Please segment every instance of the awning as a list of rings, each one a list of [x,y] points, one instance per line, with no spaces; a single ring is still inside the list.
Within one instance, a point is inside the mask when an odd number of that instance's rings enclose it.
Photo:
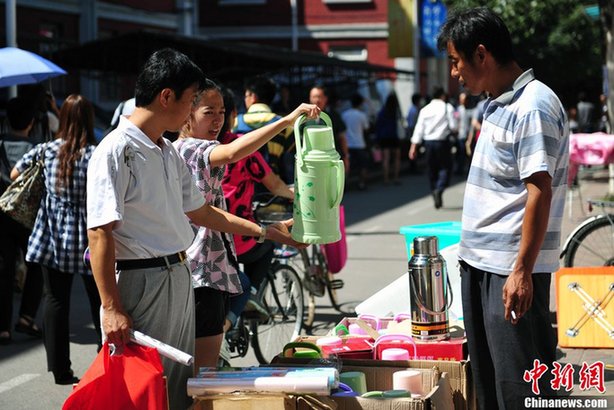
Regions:
[[[315,52],[305,51],[294,51],[287,49],[251,43],[221,41],[190,37],[174,34],[145,31],[137,31],[109,38],[92,41],[76,47],[56,51],[52,57],[53,61],[69,70],[90,70],[100,72],[113,72],[121,74],[137,74],[145,60],[156,50],[167,47],[175,48],[187,55],[202,68],[208,77],[224,81],[232,81],[258,74],[267,74],[271,75],[283,73],[295,77],[318,77],[332,80],[346,78],[354,79],[380,77],[413,77],[413,72],[394,69],[390,67],[360,62],[345,61]]]

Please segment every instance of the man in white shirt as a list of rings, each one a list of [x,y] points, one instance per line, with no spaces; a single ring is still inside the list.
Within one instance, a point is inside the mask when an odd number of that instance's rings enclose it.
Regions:
[[[366,114],[358,108],[364,103],[364,98],[359,94],[355,94],[351,100],[352,107],[343,112],[341,115],[346,127],[346,137],[348,150],[350,159],[351,167],[359,170],[359,189],[362,190],[366,189],[366,184],[368,176],[368,167],[370,163],[370,156],[366,146],[365,137],[365,133],[369,126],[369,120]]]
[[[442,192],[448,187],[453,163],[451,152],[451,145],[448,137],[456,131],[456,122],[454,118],[454,107],[446,101],[447,95],[442,87],[435,86],[431,102],[420,110],[412,138],[409,154],[410,161],[416,159],[418,145],[423,144],[426,150],[426,156],[429,182],[436,210],[442,207]]]
[[[195,341],[194,302],[190,270],[185,261],[185,251],[192,242],[194,234],[186,216],[195,224],[230,233],[265,238],[287,243],[292,243],[286,224],[277,224],[267,229],[206,204],[202,195],[194,184],[191,173],[170,142],[162,136],[165,131],[177,131],[183,126],[199,97],[204,80],[203,72],[184,55],[172,49],[164,49],[153,53],[137,78],[135,97],[136,108],[130,117],[122,117],[119,126],[105,138],[97,148],[89,162],[87,191],[88,233],[92,269],[101,298],[103,314],[102,323],[103,331],[110,343],[121,345],[130,339],[130,329],[135,329],[192,355]],[[192,404],[186,393],[187,379],[193,375],[193,368],[162,358],[167,380],[170,409],[186,409]]]

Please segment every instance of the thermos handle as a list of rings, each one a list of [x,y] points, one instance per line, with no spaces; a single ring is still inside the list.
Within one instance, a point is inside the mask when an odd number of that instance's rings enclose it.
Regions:
[[[320,113],[320,117],[324,122],[327,126],[331,128],[331,130],[333,129],[332,122],[329,116],[325,112],[321,111]]]
[[[294,124],[294,132],[297,156],[297,163],[299,167],[303,166],[302,146],[301,143],[300,126],[305,119],[307,118],[305,114],[301,114],[296,120]],[[329,116],[324,112],[320,112],[320,117],[324,122],[328,126],[332,129],[332,122]]]
[[[331,209],[340,205],[343,195],[345,180],[345,172],[344,165],[343,161],[340,160],[333,163],[337,173],[330,173],[331,178],[336,176],[336,182],[329,184],[332,186],[336,183],[337,189],[335,193],[335,198],[332,202],[330,206]]]
[[[417,355],[417,347],[414,339],[410,336],[403,334],[386,334],[388,335],[383,335],[377,338],[375,342],[373,351],[376,355],[377,351],[377,346],[384,342],[396,341],[405,342],[411,344],[413,351],[413,357],[415,358]]]
[[[409,274],[412,285],[412,292],[417,303],[420,309],[432,315],[438,315],[444,313],[449,306],[444,305],[440,311],[434,311],[426,307],[417,291],[417,285],[413,276],[410,269]],[[451,288],[450,283],[448,278],[447,282],[450,293],[451,293]],[[451,307],[451,302],[450,305]]]
[[[294,133],[296,149],[296,161],[299,168],[303,167],[303,158],[301,141],[300,128],[301,123],[307,118],[305,114],[301,114],[296,120],[294,124]]]
[[[453,301],[453,294],[450,281],[448,275],[446,275],[448,291],[448,293],[450,296],[450,300],[449,300],[447,308],[450,309],[452,305]]]

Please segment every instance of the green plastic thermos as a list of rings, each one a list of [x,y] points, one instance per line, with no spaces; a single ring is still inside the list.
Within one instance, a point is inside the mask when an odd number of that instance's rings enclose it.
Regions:
[[[294,132],[296,145],[295,188],[295,197],[293,207],[293,213],[294,223],[291,234],[293,239],[301,243],[316,244],[324,244],[338,242],[341,238],[339,211],[339,207],[343,194],[345,179],[344,165],[335,149],[332,124],[328,115],[322,112],[320,115],[326,125],[306,124],[301,135],[300,126],[307,117],[303,114],[295,121]]]

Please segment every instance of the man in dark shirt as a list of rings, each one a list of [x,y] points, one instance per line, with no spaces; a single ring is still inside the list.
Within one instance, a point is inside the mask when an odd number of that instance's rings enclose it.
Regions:
[[[345,132],[346,132],[346,128],[345,124],[335,109],[329,103],[329,93],[326,87],[318,84],[312,87],[309,94],[309,102],[316,105],[330,117],[333,129],[335,147],[339,154],[341,159],[344,163],[346,174],[349,170],[349,156],[347,142]]]
[[[3,232],[0,236],[0,344],[8,344],[12,341],[11,330],[14,285],[18,248],[25,256],[30,231],[3,212],[0,212],[0,224],[3,228]],[[0,135],[0,172],[2,180],[0,184],[0,190],[4,191],[10,182],[10,173],[16,162],[34,146],[27,136],[34,123],[34,109],[28,101],[22,98],[12,98],[7,105],[7,115],[10,131]],[[20,318],[15,327],[16,331],[38,338],[42,336],[41,330],[33,323],[39,306],[42,294],[42,275],[39,265],[27,263],[28,268],[23,290],[20,311]]]

